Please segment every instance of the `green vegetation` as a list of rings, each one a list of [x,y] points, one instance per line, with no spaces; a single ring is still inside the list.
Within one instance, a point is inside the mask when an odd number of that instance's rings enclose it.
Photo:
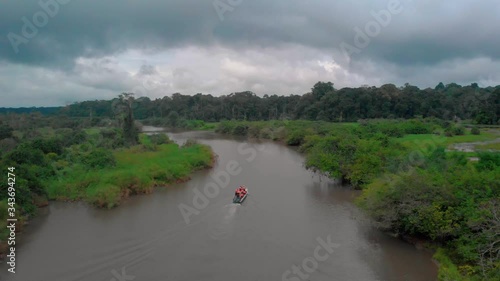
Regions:
[[[113,159],[116,158],[116,165],[107,165],[98,169],[87,169],[83,166],[72,167],[70,171],[59,175],[46,183],[48,198],[54,200],[78,200],[82,199],[97,206],[110,208],[118,205],[123,198],[131,194],[151,193],[155,186],[167,185],[185,179],[195,170],[208,167],[212,165],[211,151],[207,146],[197,145],[186,147],[180,147],[174,143],[158,145],[151,150],[153,142],[147,135],[140,138],[145,142],[143,145],[115,151]]]
[[[479,135],[461,130],[461,126],[434,119],[414,119],[410,120],[380,120],[360,121],[357,125],[351,124],[299,121],[242,122],[232,121],[222,121],[215,131],[223,133],[270,139],[292,145],[298,145],[306,155],[306,167],[321,171],[363,190],[358,203],[373,219],[375,224],[381,229],[402,235],[423,238],[441,247],[435,256],[441,263],[439,280],[494,280],[500,273],[500,268],[497,256],[499,251],[498,238],[500,234],[500,153],[476,152],[480,159],[477,163],[468,161],[464,152],[445,152],[445,147],[457,143],[489,140],[499,137],[495,132],[484,130]]]
[[[176,114],[172,114],[165,118],[151,118],[145,119],[141,121],[142,124],[147,125],[161,127],[177,128],[189,130],[214,130],[218,124],[214,122],[209,123],[202,120],[192,120],[180,119]]]
[[[418,135],[414,134],[409,134],[397,139],[397,141],[406,146],[411,146],[415,143],[429,141],[441,144],[448,147],[450,145],[460,143],[479,142],[493,140],[500,137],[500,135],[484,130],[481,135],[477,135],[469,134],[454,136],[447,136],[431,134],[422,134]]]
[[[16,212],[19,228],[25,220],[35,215],[38,207],[48,204],[47,200],[82,200],[98,207],[111,208],[119,205],[122,200],[130,195],[152,192],[156,186],[163,186],[188,179],[193,171],[212,166],[213,158],[211,149],[204,145],[190,143],[182,147],[171,142],[165,134],[151,135],[140,135],[141,145],[121,147],[124,142],[120,130],[111,129],[92,130],[89,135],[83,131],[70,129],[56,130],[56,136],[46,138],[40,137],[22,142],[4,155],[0,162],[0,168],[6,172],[8,167],[15,167],[16,183]],[[5,242],[9,231],[6,227],[8,206],[6,198],[8,186],[6,180],[0,183],[0,254],[5,251]]]
[[[190,173],[198,169],[212,166],[213,159],[211,149],[205,145],[196,144],[180,147],[169,140],[165,134],[138,136],[138,124],[134,121],[132,109],[135,101],[131,94],[123,94],[113,103],[114,120],[103,120],[101,127],[88,127],[96,123],[93,118],[83,119],[74,119],[46,117],[35,113],[18,116],[14,114],[0,115],[0,169],[6,172],[8,167],[14,167],[16,176],[15,189],[15,204],[18,227],[22,227],[23,222],[36,214],[38,207],[47,205],[49,200],[83,200],[96,206],[110,208],[118,205],[122,199],[132,194],[149,193],[156,187],[188,179]],[[7,229],[4,224],[7,218],[7,199],[9,186],[6,180],[0,182],[0,255],[4,251]]]
[[[460,119],[469,121],[474,124],[499,125],[500,86],[482,88],[475,84],[464,86],[453,83],[446,85],[441,83],[433,89],[422,89],[406,83],[402,88],[392,84],[386,84],[379,87],[368,87],[336,89],[332,82],[317,82],[307,94],[286,96],[268,95],[261,97],[250,91],[232,93],[216,97],[207,94],[185,95],[178,93],[153,100],[143,97],[134,100],[134,117],[138,120],[150,120],[163,124],[168,123],[168,127],[184,127],[183,120],[201,120],[205,122],[219,122],[225,120],[253,121],[282,119],[339,122],[356,122],[361,119],[369,119],[382,118],[386,119],[436,118],[450,121]],[[92,126],[102,126],[115,117],[112,105],[116,103],[118,99],[87,101],[73,104],[55,111],[39,110],[49,114],[73,118],[83,118]],[[461,134],[463,130],[459,127],[449,129],[449,134]],[[28,112],[22,108],[18,112]]]
[[[439,268],[438,279],[441,281],[471,281],[470,277],[466,277],[463,275],[470,275],[470,272],[463,272],[466,274],[461,274],[458,268],[451,260],[443,248],[438,248],[436,252],[433,257],[439,264]],[[469,267],[462,267],[465,269],[469,269]]]
[[[493,150],[500,151],[500,142],[497,142],[493,143],[477,145],[476,148],[479,150]]]

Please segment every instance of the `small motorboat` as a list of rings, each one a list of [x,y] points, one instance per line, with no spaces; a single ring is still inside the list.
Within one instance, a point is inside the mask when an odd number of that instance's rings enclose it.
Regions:
[[[233,203],[237,203],[240,204],[245,200],[248,195],[248,189],[245,187],[243,187],[244,192],[243,193],[239,193],[237,192],[239,188],[236,190],[235,195],[233,199]]]

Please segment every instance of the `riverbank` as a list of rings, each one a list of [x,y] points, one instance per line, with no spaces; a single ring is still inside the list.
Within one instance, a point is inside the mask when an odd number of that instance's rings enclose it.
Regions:
[[[496,152],[478,152],[478,161],[468,161],[466,153],[447,150],[453,144],[472,141],[489,141],[499,136],[485,129],[474,132],[456,124],[433,119],[415,119],[411,120],[374,120],[348,124],[301,121],[237,122],[221,122],[215,131],[235,135],[268,139],[299,147],[306,157],[306,167],[324,172],[334,178],[338,178],[362,190],[362,195],[356,203],[371,216],[377,228],[396,234],[400,237],[414,237],[438,247],[435,258],[440,264],[440,280],[494,280],[500,272],[500,264],[494,259],[499,247],[494,240],[499,230],[498,216],[500,203],[500,154]]]
[[[186,181],[194,171],[213,167],[215,156],[210,147],[192,142],[180,146],[170,141],[166,135],[157,135],[149,136],[142,134],[140,138],[140,144],[128,148],[106,149],[93,147],[91,142],[86,142],[70,147],[59,155],[50,152],[41,156],[48,171],[35,183],[44,189],[41,195],[20,193],[25,187],[19,183],[34,184],[18,176],[18,184],[16,208],[17,219],[16,232],[20,232],[25,222],[36,213],[36,208],[48,205],[48,200],[72,201],[80,200],[100,208],[112,208],[118,206],[131,195],[152,193],[155,188]],[[6,253],[9,231],[6,227],[8,212],[7,200],[2,200],[0,204],[0,258]],[[40,173],[41,167],[31,165],[22,167]],[[27,205],[30,211],[25,210]]]
[[[112,208],[117,206],[130,195],[151,193],[155,187],[163,186],[188,180],[191,173],[197,170],[212,167],[214,161],[214,157],[209,147],[198,144],[182,147],[175,144],[161,144],[153,152],[141,145],[113,152],[116,159],[116,167],[106,168],[84,172],[78,169],[72,171],[47,183],[47,192],[49,200],[83,200],[88,203],[99,207]]]

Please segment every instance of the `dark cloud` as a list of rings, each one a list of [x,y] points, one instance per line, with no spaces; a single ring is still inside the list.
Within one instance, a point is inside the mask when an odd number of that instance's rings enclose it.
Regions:
[[[248,45],[275,46],[284,43],[293,43],[311,47],[329,49],[338,48],[341,42],[353,43],[355,26],[363,29],[373,18],[371,13],[386,9],[390,0],[378,1],[361,0],[337,3],[327,0],[241,0],[240,4],[223,13],[223,21],[219,18],[213,3],[228,3],[227,0],[153,0],[147,1],[125,0],[72,0],[67,4],[59,5],[59,10],[28,44],[21,44],[16,55],[5,36],[10,32],[22,35],[22,16],[33,22],[33,15],[42,9],[38,0],[9,0],[2,3],[0,34],[4,35],[2,41],[5,45],[0,54],[1,58],[14,62],[34,64],[55,64],[81,56],[103,56],[131,48],[162,49],[187,45],[208,45],[218,43],[235,46]],[[488,0],[477,2],[463,0],[450,3],[437,3],[433,1],[414,1],[401,0],[402,14],[393,15],[389,23],[363,52],[363,56],[399,63],[424,63],[429,64],[456,57],[485,56],[498,59],[500,55],[500,31],[497,27],[500,23],[499,17],[500,5],[497,0]]]
[[[20,90],[29,95],[31,89],[17,85],[24,76],[18,73],[37,73],[36,82],[51,88],[44,76],[55,76],[72,81],[64,87],[74,92],[69,99],[82,99],[94,91],[106,95],[140,85],[144,76],[155,77],[165,93],[188,91],[192,93],[208,91],[213,94],[249,89],[262,93],[304,93],[316,80],[331,80],[339,86],[358,86],[362,84],[409,83],[423,87],[434,86],[438,81],[464,83],[499,83],[500,47],[500,4],[499,0],[467,1],[400,0],[401,12],[390,16],[391,20],[376,33],[365,47],[356,44],[356,29],[365,30],[375,19],[373,14],[387,9],[391,0],[367,0],[345,1],[317,0],[55,0],[3,0],[0,5],[0,70],[19,69],[17,76],[9,72],[9,79],[0,77],[0,90],[13,96]],[[59,10],[48,18],[47,24],[38,28],[34,36],[18,46],[17,53],[9,40],[14,34],[22,36],[25,18],[31,23],[43,10],[39,3],[55,3],[59,1]],[[358,49],[347,58],[340,48],[344,43]],[[47,95],[61,90],[47,91]],[[152,95],[161,95],[159,90]]]

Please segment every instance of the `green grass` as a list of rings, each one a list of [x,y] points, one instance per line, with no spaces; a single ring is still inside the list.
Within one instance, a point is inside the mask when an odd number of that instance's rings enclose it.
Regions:
[[[91,128],[87,128],[83,130],[89,135],[95,135],[99,134],[99,133],[101,130],[101,128],[93,127]]]
[[[216,130],[214,129],[218,126],[219,122],[211,122],[209,123],[205,123],[201,126],[194,129],[194,130],[203,131],[208,130],[206,131],[211,130]]]
[[[212,162],[212,153],[209,147],[202,145],[195,145],[188,147],[180,147],[175,144],[158,145],[158,151],[144,151],[143,146],[138,146],[113,152],[117,163],[116,167],[98,170],[88,170],[80,166],[73,166],[66,174],[46,183],[46,189],[50,200],[84,200],[89,203],[102,207],[111,208],[120,204],[121,199],[130,195],[148,193],[152,192],[155,186],[166,185],[181,180],[185,180],[195,170],[211,166]]]
[[[496,142],[498,143],[494,143],[478,145],[475,147],[479,150],[500,150],[500,142]]]
[[[485,132],[481,132],[481,135],[474,135],[468,134],[460,136],[447,137],[446,140],[446,144],[466,143],[467,142],[478,142],[491,140],[495,139],[499,137],[499,135],[497,135],[488,131],[483,131]]]
[[[479,142],[484,141],[493,140],[500,137],[498,134],[493,131],[489,130],[483,130],[480,135],[473,135],[468,132],[465,135],[448,137],[440,135],[428,134],[414,134],[406,135],[401,138],[397,138],[396,141],[409,148],[414,148],[423,145],[432,145],[430,144],[448,146],[453,144],[473,142]]]
[[[139,142],[144,145],[147,146],[152,146],[153,144],[151,140],[148,136],[147,134],[139,134]]]
[[[438,280],[443,281],[472,281],[472,279],[465,277],[460,273],[458,268],[452,261],[448,256],[445,250],[440,247],[436,252],[433,257],[439,264]]]

